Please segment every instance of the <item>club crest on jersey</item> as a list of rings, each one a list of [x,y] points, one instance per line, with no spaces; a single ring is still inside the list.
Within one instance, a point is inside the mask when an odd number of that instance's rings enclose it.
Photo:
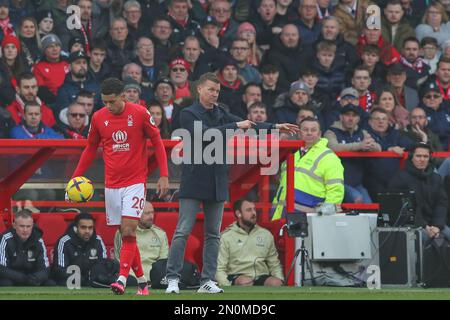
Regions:
[[[105,127],[107,127],[109,123],[109,122],[107,119],[105,122],[104,120]]]
[[[113,152],[120,152],[129,151],[130,149],[129,143],[126,143],[127,139],[127,135],[126,131],[123,131],[120,130],[113,132],[112,137],[113,141],[114,139],[115,144],[112,145],[112,148]]]
[[[127,122],[129,127],[133,126],[133,119],[132,115],[128,115],[128,119]]]
[[[151,114],[148,110],[146,111],[149,116],[150,123],[154,126],[156,127],[156,124],[152,116],[151,115]]]

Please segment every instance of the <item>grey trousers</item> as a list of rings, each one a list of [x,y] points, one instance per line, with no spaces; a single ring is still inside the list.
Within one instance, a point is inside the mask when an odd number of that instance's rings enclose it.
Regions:
[[[191,232],[196,220],[196,215],[200,210],[200,204],[203,203],[204,215],[204,235],[203,258],[203,267],[201,277],[201,284],[210,280],[215,281],[215,276],[217,268],[217,263],[220,241],[220,230],[224,206],[224,202],[219,202],[203,201],[195,199],[179,199],[180,206],[179,215],[176,229],[172,241],[169,253],[166,274],[167,279],[179,279],[183,265],[185,249],[187,240]]]

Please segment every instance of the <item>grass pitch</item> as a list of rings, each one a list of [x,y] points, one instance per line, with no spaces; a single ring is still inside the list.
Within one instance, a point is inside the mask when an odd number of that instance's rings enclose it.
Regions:
[[[226,287],[224,293],[211,295],[209,294],[199,294],[194,290],[181,290],[179,295],[166,295],[163,290],[151,290],[150,295],[145,297],[135,295],[136,288],[128,288],[126,294],[122,296],[113,295],[109,289],[105,289],[83,288],[79,290],[71,290],[61,287],[39,287],[41,288],[18,287],[0,288],[0,300],[189,300],[193,301],[200,300],[313,300],[450,300],[450,288],[440,289],[406,288],[392,288],[376,290],[370,290],[366,288],[345,288],[323,287],[282,287],[278,288],[256,287]]]

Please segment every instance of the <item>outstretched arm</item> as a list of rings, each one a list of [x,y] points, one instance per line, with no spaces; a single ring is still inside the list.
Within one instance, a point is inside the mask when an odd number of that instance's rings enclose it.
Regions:
[[[100,136],[96,128],[95,123],[95,117],[93,117],[87,140],[87,145],[82,154],[79,161],[77,166],[72,176],[72,178],[83,175],[86,170],[87,170],[95,159],[98,146],[100,142]]]

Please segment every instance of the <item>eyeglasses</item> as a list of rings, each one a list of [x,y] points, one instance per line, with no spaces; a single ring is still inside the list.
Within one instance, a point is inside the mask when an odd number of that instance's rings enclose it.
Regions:
[[[70,116],[76,118],[74,117],[85,118],[86,116],[86,114],[80,113],[70,113]]]
[[[172,69],[171,70],[171,71],[176,72],[184,72],[187,70],[184,68],[174,68]]]
[[[432,95],[432,94],[428,95],[425,95],[424,98],[427,99],[437,99],[441,98],[441,95],[437,94]]]

